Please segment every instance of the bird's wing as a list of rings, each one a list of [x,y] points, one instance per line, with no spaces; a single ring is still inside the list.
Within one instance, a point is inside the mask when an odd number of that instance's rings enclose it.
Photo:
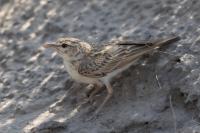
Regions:
[[[122,41],[114,44],[105,45],[104,44],[100,50],[94,50],[86,59],[82,60],[79,66],[78,71],[81,74],[88,77],[98,78],[106,76],[107,74],[112,72],[116,70],[125,66],[134,61],[139,57],[144,54],[158,47],[163,44],[170,43],[177,41],[177,38],[171,38],[169,39],[153,43],[142,43],[126,42]]]
[[[79,64],[78,72],[83,75],[89,77],[98,78],[103,77],[117,69],[126,65],[134,60],[134,56],[135,54],[137,58],[137,54],[141,52],[146,47],[150,47],[146,45],[148,44],[138,44],[126,45],[124,42],[123,44],[119,44],[103,46],[103,48],[93,53],[85,59],[81,61],[80,66]]]

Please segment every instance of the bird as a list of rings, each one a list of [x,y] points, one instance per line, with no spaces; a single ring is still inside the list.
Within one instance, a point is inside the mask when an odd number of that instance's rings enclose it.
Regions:
[[[102,108],[104,107],[108,100],[112,97],[113,93],[113,88],[111,84],[111,81],[114,77],[130,67],[142,56],[149,53],[158,48],[164,45],[174,43],[180,40],[180,37],[174,35],[173,37],[169,37],[165,39],[161,39],[154,41],[150,41],[142,43],[137,43],[131,40],[120,40],[112,41],[105,43],[101,45],[95,45],[84,41],[77,38],[69,37],[58,38],[56,42],[50,43],[45,43],[43,46],[46,48],[51,48],[55,50],[58,54],[58,55],[62,57],[64,65],[71,78],[78,82],[89,84],[94,86],[94,88],[90,94],[88,99],[90,99],[100,90],[105,86],[107,91],[107,95],[102,102],[97,108],[94,113],[95,115],[99,113]]]

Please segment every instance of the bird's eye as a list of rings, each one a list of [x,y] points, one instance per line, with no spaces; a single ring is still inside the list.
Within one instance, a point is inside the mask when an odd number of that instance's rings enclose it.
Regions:
[[[65,48],[69,45],[66,44],[62,44],[62,47]]]

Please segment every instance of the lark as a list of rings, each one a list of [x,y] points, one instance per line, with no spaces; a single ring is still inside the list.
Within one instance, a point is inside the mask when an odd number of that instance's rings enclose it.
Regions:
[[[176,42],[181,38],[177,36],[159,40],[152,42],[140,43],[136,43],[132,41],[114,41],[106,43],[102,45],[94,45],[81,40],[80,39],[68,37],[64,38],[59,38],[56,42],[44,44],[44,48],[53,48],[63,59],[64,65],[67,71],[72,78],[77,81],[80,82],[94,85],[95,87],[91,93],[90,92],[89,99],[90,99],[105,85],[107,91],[107,95],[103,101],[96,110],[94,114],[98,114],[99,112],[104,106],[113,94],[113,89],[111,83],[112,78],[128,68],[143,55],[148,53],[155,49],[159,48],[160,46]]]

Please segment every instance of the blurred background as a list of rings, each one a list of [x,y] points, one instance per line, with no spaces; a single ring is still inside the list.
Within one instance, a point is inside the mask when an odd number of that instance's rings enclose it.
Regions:
[[[50,0],[42,0],[38,1],[30,0],[0,0],[0,133],[20,133],[24,132],[45,133],[89,133],[163,133],[182,132],[180,133],[200,132],[200,121],[199,117],[200,103],[200,70],[199,66],[200,56],[200,14],[200,1],[196,0],[120,0],[60,0],[56,1]],[[173,44],[162,50],[164,52],[158,52],[145,59],[122,74],[120,78],[113,81],[114,95],[102,111],[100,116],[97,119],[85,122],[85,121],[93,112],[91,108],[96,107],[102,100],[105,96],[106,92],[104,91],[97,96],[94,105],[87,105],[79,106],[86,85],[77,83],[71,80],[64,68],[61,58],[53,51],[49,50],[45,50],[42,46],[45,42],[54,41],[61,37],[75,37],[99,45],[114,39],[124,38],[138,42],[152,40],[169,37],[169,36],[179,35],[182,39],[177,43]]]

